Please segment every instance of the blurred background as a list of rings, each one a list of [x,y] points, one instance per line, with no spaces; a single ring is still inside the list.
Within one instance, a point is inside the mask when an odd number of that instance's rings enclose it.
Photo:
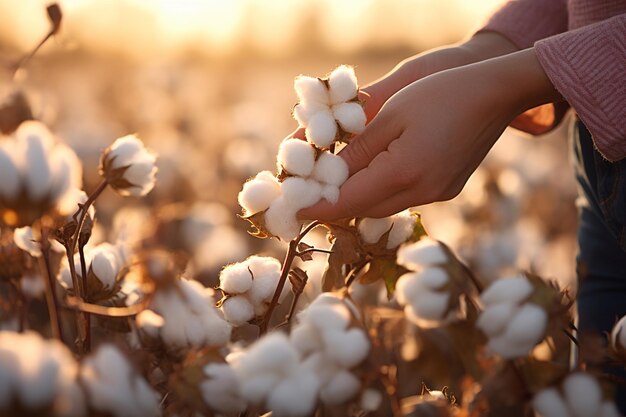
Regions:
[[[192,257],[197,275],[210,282],[221,266],[260,251],[280,256],[281,243],[255,240],[245,234],[246,224],[235,216],[239,211],[236,198],[244,180],[262,169],[273,169],[277,144],[297,126],[289,114],[296,100],[292,81],[297,74],[323,75],[341,63],[355,65],[361,85],[375,80],[409,55],[464,39],[476,30],[504,0],[59,0],[64,15],[61,32],[41,50],[28,66],[14,77],[7,67],[36,45],[49,29],[43,0],[0,0],[0,91],[3,96],[18,88],[25,91],[35,115],[76,150],[85,163],[85,186],[88,191],[96,185],[99,153],[117,137],[135,132],[160,154],[157,188],[146,199],[129,202],[109,193],[98,201],[101,239],[112,239],[124,229],[147,229],[169,242],[171,248],[184,250]],[[530,139],[512,130],[506,132],[459,196],[452,201],[418,208],[431,235],[449,244],[487,280],[524,268],[567,284],[574,280],[576,210],[573,177],[568,164],[567,126],[565,122],[559,130],[541,138]]]

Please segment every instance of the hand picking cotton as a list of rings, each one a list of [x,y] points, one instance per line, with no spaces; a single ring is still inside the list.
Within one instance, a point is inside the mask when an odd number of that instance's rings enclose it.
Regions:
[[[280,144],[277,156],[277,176],[268,171],[262,171],[246,182],[238,196],[238,202],[244,210],[244,214],[254,226],[268,235],[289,241],[297,237],[302,224],[296,218],[297,211],[311,206],[323,199],[334,204],[338,201],[340,194],[339,189],[349,176],[348,166],[342,158],[328,150],[334,142],[344,140],[351,134],[361,133],[365,127],[366,117],[362,106],[358,99],[358,86],[353,67],[343,65],[334,70],[328,77],[323,79],[299,75],[295,81],[295,88],[299,101],[294,110],[294,116],[301,126],[305,128],[306,141],[293,138],[287,139]]]

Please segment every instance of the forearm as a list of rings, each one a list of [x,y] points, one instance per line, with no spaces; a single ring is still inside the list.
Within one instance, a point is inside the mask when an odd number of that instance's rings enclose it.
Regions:
[[[372,117],[392,95],[406,86],[422,78],[441,71],[474,63],[513,52],[518,50],[512,43],[500,34],[491,32],[483,32],[475,35],[463,43],[432,50],[413,56],[402,61],[389,73],[364,88],[367,93],[373,97],[368,102],[368,114]]]

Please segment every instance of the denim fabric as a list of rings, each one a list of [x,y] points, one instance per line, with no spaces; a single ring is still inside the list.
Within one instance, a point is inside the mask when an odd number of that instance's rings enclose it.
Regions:
[[[578,293],[578,329],[581,336],[589,333],[604,334],[609,333],[616,321],[626,314],[626,160],[613,163],[606,161],[595,148],[589,132],[581,121],[576,121],[573,138],[574,161],[579,192],[577,203],[579,210],[579,226],[578,235],[579,253],[577,257]],[[618,386],[618,404],[622,414],[626,414],[626,386]],[[626,379],[625,369],[605,369],[609,372]]]

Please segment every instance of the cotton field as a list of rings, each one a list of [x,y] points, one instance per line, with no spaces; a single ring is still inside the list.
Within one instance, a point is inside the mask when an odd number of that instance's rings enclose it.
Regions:
[[[82,417],[183,416],[295,417],[320,416],[469,416],[619,417],[604,365],[626,363],[625,318],[615,325],[608,348],[600,341],[588,342],[585,366],[576,365],[578,346],[574,313],[574,188],[567,178],[566,145],[559,133],[532,143],[508,131],[455,200],[406,210],[385,218],[348,218],[332,222],[299,219],[297,212],[323,200],[335,204],[350,170],[337,152],[367,125],[360,86],[388,69],[398,57],[383,57],[375,62],[354,55],[357,65],[334,56],[282,65],[256,58],[220,66],[196,59],[157,63],[91,58],[72,51],[59,55],[22,54],[0,43],[7,60],[0,72],[0,416]],[[51,37],[61,30],[62,12],[55,4],[47,7]]]

